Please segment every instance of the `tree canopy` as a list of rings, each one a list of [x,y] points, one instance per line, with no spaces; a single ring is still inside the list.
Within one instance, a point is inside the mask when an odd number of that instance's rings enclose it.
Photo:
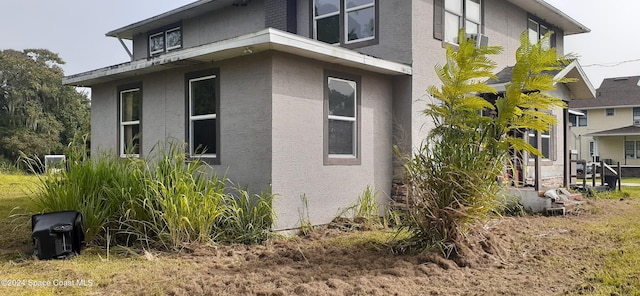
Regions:
[[[61,66],[65,63],[57,54],[45,49],[26,49],[22,51],[8,49],[0,51],[0,156],[13,161],[23,152],[28,155],[41,157],[46,154],[60,154],[73,139],[89,133],[90,121],[90,101],[86,94],[78,92],[74,87],[61,85],[64,74]]]

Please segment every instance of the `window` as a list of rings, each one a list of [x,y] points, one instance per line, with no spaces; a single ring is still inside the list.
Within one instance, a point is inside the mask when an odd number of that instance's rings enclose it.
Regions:
[[[314,0],[313,13],[313,34],[315,39],[331,44],[342,45],[352,44],[365,41],[374,40],[377,38],[377,0]]]
[[[360,82],[359,78],[347,75],[327,72],[325,75],[324,114],[325,112],[324,137],[324,154],[325,164],[360,164],[359,139]]]
[[[163,29],[154,31],[149,34],[149,38],[148,42],[149,48],[149,56],[160,54],[171,50],[178,49],[182,47],[182,30],[179,24],[175,24]]]
[[[537,147],[536,135],[536,131],[532,130],[528,132],[529,144],[538,149],[543,155],[543,159],[547,159],[549,160],[553,158],[552,152],[552,148],[553,148],[552,144],[551,133],[551,128],[544,132],[540,132],[541,142],[541,147]],[[530,155],[530,159],[534,159],[534,155]]]
[[[605,111],[606,116],[614,116],[614,108],[606,108]]]
[[[188,107],[187,140],[189,147],[189,153],[190,157],[197,157],[214,160],[218,165],[219,161],[219,119],[218,115],[219,105],[219,75],[218,70],[208,70],[199,72],[187,74],[186,78]]]
[[[464,28],[467,34],[475,34],[482,33],[482,0],[434,0],[434,38],[440,40],[454,44],[458,44],[458,33],[460,29]]]
[[[464,27],[467,34],[476,34],[481,32],[481,17],[480,0],[445,0],[445,18],[444,16],[445,24],[444,28],[445,32],[445,41],[450,43],[457,44],[458,42],[458,31]]]
[[[581,110],[580,112],[584,115],[580,115],[570,114],[569,119],[570,122],[572,127],[579,126],[587,126],[587,114],[588,114],[587,110]]]
[[[543,38],[550,30],[550,26],[536,19],[530,18],[528,20],[528,35],[530,43],[535,44],[539,41],[543,39]],[[555,39],[553,35],[544,41],[543,47],[547,49],[552,48],[550,47],[555,47]]]
[[[119,150],[121,157],[133,156],[137,158],[140,154],[141,130],[140,126],[142,95],[141,86],[130,87],[121,88],[119,91]]]
[[[595,142],[593,141],[589,141],[589,153],[590,157],[593,157],[595,154]]]
[[[625,141],[625,158],[628,159],[636,158],[640,158],[640,141]]]
[[[640,107],[633,107],[633,125],[638,126],[640,126]]]

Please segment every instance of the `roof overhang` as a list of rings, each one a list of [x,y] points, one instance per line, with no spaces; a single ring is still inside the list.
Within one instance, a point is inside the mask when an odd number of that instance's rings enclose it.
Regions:
[[[636,136],[640,135],[640,126],[636,126],[632,125],[633,126],[630,126],[619,128],[601,131],[585,134],[585,136],[602,137],[628,136]]]
[[[215,10],[234,5],[239,3],[246,2],[246,0],[200,0],[172,10],[146,19],[106,33],[106,36],[131,40],[136,35],[142,33],[181,21],[182,19],[186,19],[194,17],[210,11]]]
[[[570,35],[590,32],[590,29],[585,26],[550,4],[542,0],[507,0],[510,2],[534,15],[539,18],[561,29],[565,35]],[[580,5],[577,2],[576,5]]]
[[[287,53],[316,60],[342,65],[388,75],[412,75],[412,67],[408,65],[377,58],[346,49],[271,28],[269,28],[258,32],[204,45],[171,52],[155,57],[125,63],[69,76],[63,77],[63,85],[89,86],[134,76],[202,63],[209,63],[271,50]]]
[[[564,68],[554,75],[554,80],[557,81],[568,78],[577,80],[573,82],[563,83],[570,91],[574,99],[594,99],[596,96],[596,91],[577,60],[574,60],[566,66]],[[489,85],[495,88],[497,92],[505,92],[506,86],[509,82],[501,82]]]

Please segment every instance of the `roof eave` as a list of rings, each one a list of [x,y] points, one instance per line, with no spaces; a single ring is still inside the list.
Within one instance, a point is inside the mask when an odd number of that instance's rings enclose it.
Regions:
[[[139,60],[64,77],[63,84],[78,86],[91,86],[97,84],[133,76],[161,71],[166,69],[181,67],[192,64],[224,60],[245,55],[271,50],[288,53],[317,60],[343,65],[389,75],[412,75],[412,66],[377,58],[346,49],[271,28],[254,33],[200,46],[181,50],[143,60]]]
[[[569,16],[557,8],[542,0],[508,0],[508,1],[553,25],[562,29],[565,35],[581,34],[590,32],[591,30],[584,25]]]

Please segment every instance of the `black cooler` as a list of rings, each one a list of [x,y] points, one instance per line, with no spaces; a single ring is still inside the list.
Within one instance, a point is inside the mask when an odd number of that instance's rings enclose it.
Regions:
[[[80,253],[82,244],[84,243],[84,233],[82,223],[82,214],[77,211],[62,211],[39,214],[31,216],[32,228],[32,238],[34,245],[34,254],[40,259],[66,258]]]

